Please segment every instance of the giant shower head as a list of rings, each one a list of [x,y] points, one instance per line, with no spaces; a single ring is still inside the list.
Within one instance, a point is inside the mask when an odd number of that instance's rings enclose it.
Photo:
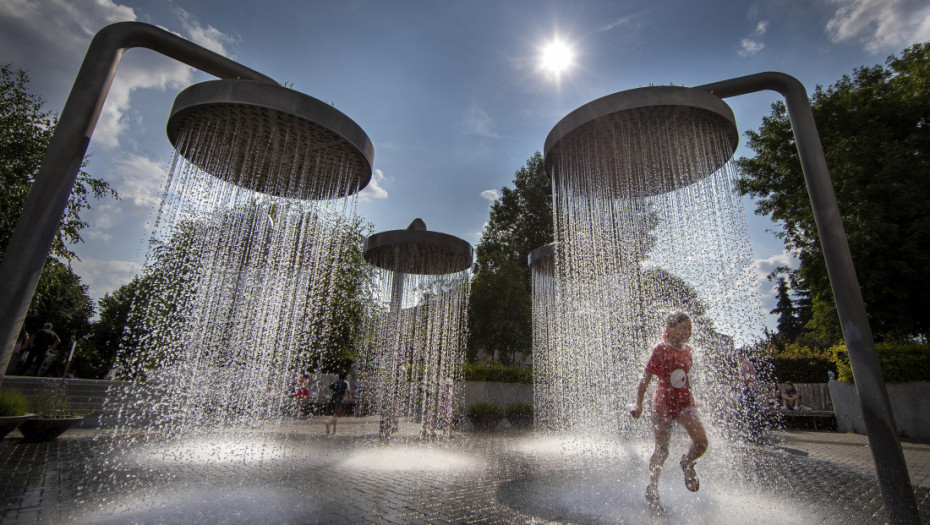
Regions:
[[[301,199],[329,199],[347,196],[364,188],[370,180],[373,157],[372,142],[357,124],[330,105],[302,93],[271,83],[246,80],[216,80],[193,85],[177,95],[167,126],[168,138],[181,156],[202,170],[220,179],[250,190],[277,196]]]
[[[539,272],[547,274],[554,274],[555,270],[555,265],[556,251],[558,243],[554,242],[542,246],[535,249],[528,254],[528,265],[534,273]]]
[[[444,233],[427,231],[425,223],[420,219],[415,219],[407,229],[386,231],[374,234],[367,238],[364,247],[364,257],[370,264],[383,269],[406,274],[433,275],[449,274],[463,271],[471,266],[473,259],[473,250],[468,242],[460,238]]]
[[[609,198],[640,197],[661,194],[686,186],[712,174],[732,157],[738,142],[738,133],[732,111],[721,99],[704,91],[684,87],[662,86],[642,88],[619,92],[588,103],[566,116],[552,129],[545,142],[545,166],[550,176],[557,184],[582,193],[597,191]]]

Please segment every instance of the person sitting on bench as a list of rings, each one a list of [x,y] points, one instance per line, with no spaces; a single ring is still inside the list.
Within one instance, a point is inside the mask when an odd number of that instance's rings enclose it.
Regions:
[[[790,381],[785,383],[784,391],[781,396],[783,403],[786,409],[800,410],[801,404],[801,395],[795,388],[793,384]]]

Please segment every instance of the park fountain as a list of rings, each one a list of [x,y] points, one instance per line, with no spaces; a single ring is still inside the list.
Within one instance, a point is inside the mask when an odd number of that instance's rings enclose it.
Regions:
[[[724,409],[735,364],[726,354],[733,344],[749,343],[745,330],[753,328],[754,301],[748,292],[749,257],[744,225],[734,189],[735,177],[727,163],[735,150],[737,133],[730,108],[719,99],[768,89],[784,94],[846,339],[864,406],[869,415],[870,442],[888,515],[896,523],[919,523],[915,501],[881,377],[852,262],[805,89],[796,79],[780,73],[762,73],[692,88],[646,88],[617,93],[584,105],[557,124],[546,140],[546,167],[554,183],[555,245],[540,248],[530,256],[534,287],[534,352],[539,350],[536,400],[543,426],[561,430],[591,419],[589,413],[608,421],[594,429],[619,428],[626,439],[636,435],[622,406],[630,399],[651,347],[659,341],[661,312],[680,310],[712,322],[697,322],[693,342],[696,368],[690,377],[706,425],[710,421],[712,440],[724,437],[719,430],[732,425],[733,414]],[[679,501],[685,514],[675,520],[713,515],[731,504],[741,489],[756,485],[761,473],[778,467],[760,451],[747,453],[731,445],[722,453],[702,460],[728,498],[705,497],[703,502]],[[568,507],[587,509],[588,490],[572,503],[552,497],[563,492],[564,478],[540,494],[539,503],[564,516]],[[616,398],[600,405],[583,391],[571,391],[581,378],[587,387]],[[783,502],[773,501],[772,511],[788,521],[805,521],[803,513],[790,513]],[[781,492],[779,479],[746,495],[758,504],[762,493]],[[644,469],[649,446],[629,455]],[[609,475],[601,489],[626,491],[615,483],[626,483]],[[629,452],[635,446],[622,440],[610,446]],[[576,483],[600,492],[594,481],[578,479]],[[847,506],[838,512],[849,515],[856,510]],[[635,482],[627,492],[638,492]]]
[[[229,426],[253,426],[264,420],[279,418],[294,402],[283,395],[295,375],[326,361],[325,344],[332,330],[322,309],[333,307],[338,275],[343,273],[350,225],[355,224],[353,195],[369,181],[371,170],[372,145],[359,127],[329,105],[292,90],[267,83],[221,80],[191,86],[177,97],[166,130],[176,150],[152,239],[149,258],[142,280],[150,292],[135,303],[119,360],[124,376],[144,379],[160,391],[158,402],[144,404],[136,411],[124,412],[118,426],[156,425],[167,434],[211,433]],[[128,399],[113,397],[112,402],[124,406]]]
[[[660,338],[664,316],[680,309],[694,318],[695,365],[692,385],[716,421],[727,418],[726,402],[735,372],[734,344],[748,344],[751,330],[761,325],[760,306],[751,290],[751,258],[747,230],[735,186],[735,171],[728,162],[736,147],[737,133],[730,108],[713,95],[680,87],[651,87],[624,92],[587,104],[558,123],[546,140],[546,167],[553,180],[555,243],[530,255],[534,284],[534,352],[546,365],[536,368],[536,383],[547,386],[536,392],[540,423],[550,428],[571,430],[575,425],[607,433],[637,428],[622,409],[630,402],[650,351]]]
[[[289,374],[321,355],[316,345],[332,327],[315,313],[332,311],[347,229],[353,228],[354,195],[370,177],[371,144],[358,127],[331,107],[276,85],[266,77],[146,24],[117,24],[100,32],[92,44],[1,268],[5,364],[120,56],[129,47],[146,46],[232,81],[195,88],[179,97],[168,129],[177,151],[154,233],[146,280],[149,301],[133,310],[142,332],[127,332],[123,374],[149,378],[140,390],[114,404],[121,427],[114,434],[13,450],[3,465],[28,470],[10,475],[4,495],[19,503],[20,519],[88,523],[165,522],[251,522],[271,519],[291,522],[430,521],[438,507],[449,521],[534,521],[647,522],[640,497],[647,451],[641,443],[616,440],[593,454],[587,443],[528,439],[508,448],[484,439],[466,440],[454,451],[369,447],[360,454],[334,440],[312,439],[309,431],[274,428]],[[545,151],[557,192],[557,246],[550,254],[553,297],[588,294],[569,309],[552,300],[568,322],[603,343],[616,334],[606,325],[613,320],[631,333],[609,343],[637,348],[650,339],[656,310],[678,307],[714,320],[713,327],[739,341],[740,331],[720,321],[723,306],[742,312],[740,301],[705,303],[714,285],[689,269],[740,282],[741,251],[728,251],[738,266],[719,268],[695,255],[679,268],[661,264],[681,255],[680,241],[706,240],[673,219],[688,205],[718,198],[714,193],[732,184],[732,174],[704,176],[676,151],[688,150],[717,173],[732,153],[726,112],[713,102],[664,104],[642,99],[621,108],[599,100],[560,124]],[[437,431],[438,387],[459,379],[471,248],[425,230],[372,235],[367,244],[369,260],[381,269],[381,315],[371,327],[376,334],[363,356],[376,374],[368,380],[389,433],[403,414],[420,418],[420,431]],[[872,514],[859,508],[858,493],[803,492],[818,485],[806,463],[766,451],[750,454],[710,454],[701,471],[716,481],[694,498],[669,471],[661,488],[675,506],[671,521],[702,522],[747,521],[761,515],[799,523],[826,516],[865,522]],[[722,97],[765,88],[786,90],[792,121],[806,122],[797,141],[804,166],[813,119],[797,115],[797,81],[766,77],[702,86]],[[600,139],[629,124],[632,152],[672,130],[659,117],[685,117],[673,149],[645,159],[601,154],[618,144]],[[563,355],[575,343],[591,368],[604,366],[615,354],[597,353],[596,346],[572,334],[544,339],[546,346]],[[613,185],[606,176],[616,167],[638,162],[672,177]],[[862,395],[871,433],[881,433],[888,397]],[[872,344],[863,310],[845,323],[851,300],[836,294],[843,326]],[[895,473],[896,447],[874,447],[883,490]],[[707,325],[694,336],[698,348],[718,350],[731,344]],[[700,354],[705,372],[695,387],[709,393],[719,367],[708,350]],[[687,218],[710,230],[732,227],[732,217],[718,212]],[[876,384],[857,362],[863,356],[849,344],[858,386],[863,393]],[[626,239],[616,231],[646,223],[635,243],[597,244],[597,239]],[[907,522],[907,501],[896,506],[886,491],[886,507],[895,522]],[[853,488],[872,481],[837,468],[820,478],[847,478]],[[571,428],[570,413],[550,411],[557,428]],[[615,119],[613,114],[631,109],[655,121]],[[635,290],[655,296],[653,303],[629,304]],[[598,317],[594,310],[607,306],[619,310],[612,319]],[[812,190],[815,214],[822,223],[823,200]],[[455,245],[452,270],[437,261]],[[575,255],[591,262],[591,269],[573,267]],[[718,142],[687,141],[707,131]],[[557,319],[550,314],[545,327],[558,334]],[[701,303],[680,300],[690,290]]]
[[[380,270],[380,304],[372,327],[368,330],[372,338],[360,358],[360,372],[370,392],[369,410],[381,416],[380,435],[389,438],[397,431],[402,420],[408,419],[418,424],[421,437],[440,436],[451,432],[452,413],[462,396],[467,303],[469,284],[468,272],[473,260],[472,248],[466,241],[448,234],[428,231],[422,219],[415,219],[407,229],[382,232],[370,236],[365,242],[365,259]]]

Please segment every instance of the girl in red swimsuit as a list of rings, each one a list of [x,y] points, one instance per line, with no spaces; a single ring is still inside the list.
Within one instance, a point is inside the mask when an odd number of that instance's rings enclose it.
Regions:
[[[650,460],[650,481],[646,491],[646,499],[655,512],[662,512],[658,494],[658,484],[662,467],[669,453],[669,446],[672,424],[677,423],[686,429],[692,441],[691,446],[680,462],[688,490],[694,492],[699,489],[699,480],[694,469],[695,461],[707,450],[708,442],[704,428],[696,412],[688,378],[692,362],[691,349],[686,343],[690,339],[692,331],[691,320],[686,314],[679,312],[667,317],[662,343],[654,348],[637,389],[636,400],[631,412],[632,417],[638,419],[642,414],[642,404],[644,396],[653,377],[657,378],[652,420],[655,439],[655,450]]]

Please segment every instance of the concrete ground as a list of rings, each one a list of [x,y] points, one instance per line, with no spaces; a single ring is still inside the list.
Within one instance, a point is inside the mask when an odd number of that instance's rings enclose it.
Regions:
[[[0,520],[4,523],[691,523],[885,523],[886,517],[865,437],[852,434],[805,432],[772,432],[763,446],[715,441],[697,466],[702,484],[699,493],[686,492],[676,460],[688,445],[683,435],[675,435],[660,489],[667,516],[653,517],[643,499],[651,443],[644,439],[591,438],[574,435],[506,432],[487,434],[461,432],[451,440],[427,442],[417,439],[409,424],[387,445],[377,438],[378,421],[370,418],[341,418],[336,436],[324,436],[323,419],[289,421],[270,428],[230,430],[166,442],[154,434],[139,432],[113,435],[111,431],[76,429],[49,443],[23,443],[15,432],[0,442]],[[923,522],[930,523],[930,444],[903,443]]]

